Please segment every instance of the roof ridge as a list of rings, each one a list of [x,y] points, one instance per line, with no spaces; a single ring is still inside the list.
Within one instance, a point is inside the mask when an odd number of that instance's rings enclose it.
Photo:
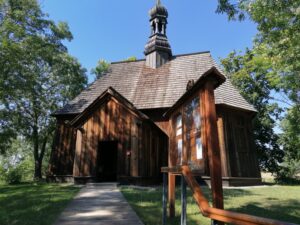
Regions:
[[[203,54],[210,53],[210,51],[201,51],[199,52],[186,53],[182,54],[173,55],[173,57],[177,57],[186,56],[194,55]]]
[[[145,59],[140,59],[129,61],[124,60],[120,61],[111,62],[110,64],[119,64],[126,63],[130,63],[144,61],[147,59],[143,58]]]
[[[171,57],[173,58],[185,56],[196,55],[200,54],[204,54],[211,53],[210,51],[202,51],[198,52],[186,53],[174,55]],[[111,62],[111,64],[117,64],[126,63],[130,63],[144,61],[147,59],[143,58],[142,59],[138,59],[133,61],[128,61],[124,60],[120,61]]]

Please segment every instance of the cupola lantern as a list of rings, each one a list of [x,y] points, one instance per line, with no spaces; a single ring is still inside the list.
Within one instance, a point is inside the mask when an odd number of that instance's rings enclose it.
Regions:
[[[166,33],[168,13],[167,9],[162,5],[160,0],[157,0],[156,4],[149,12],[150,18],[151,34],[148,42],[145,47],[146,65],[150,67],[155,69],[159,67],[169,61],[172,55],[171,47],[168,41]]]

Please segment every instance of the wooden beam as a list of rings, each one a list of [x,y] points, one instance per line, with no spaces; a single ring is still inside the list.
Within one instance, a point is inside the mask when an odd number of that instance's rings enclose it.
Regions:
[[[175,175],[169,174],[168,177],[168,194],[169,210],[169,216],[170,218],[174,218],[175,216]]]
[[[136,177],[138,176],[138,140],[138,130],[137,121],[134,119],[133,118],[131,125],[131,161],[130,166],[131,164],[131,176]]]
[[[224,127],[223,115],[219,115],[217,120],[218,134],[220,146],[220,152],[221,162],[222,172],[222,176],[227,177],[229,176],[228,163],[229,158],[228,160],[225,144]]]
[[[204,167],[204,171],[205,175],[209,175],[209,163],[207,145],[207,135],[206,128],[205,105],[205,90],[203,89],[201,89],[200,94],[200,107],[201,125],[201,137],[203,153]]]
[[[169,216],[170,218],[174,218],[175,216],[175,176],[169,173],[168,176],[168,194],[169,212]],[[170,119],[169,124],[171,129],[170,130],[169,146],[168,153],[168,166],[171,167],[175,166],[176,162],[174,155],[175,143],[174,144],[175,137],[175,133],[172,119]]]
[[[167,178],[168,174],[167,173],[163,173],[163,195],[162,199],[163,207],[162,224],[165,225],[166,225],[167,219]]]
[[[207,142],[209,161],[211,184],[213,204],[214,208],[223,209],[223,193],[222,184],[221,165],[220,154],[218,134],[217,123],[217,119],[215,106],[214,91],[214,82],[209,80],[205,85],[205,118],[206,132]]]
[[[187,197],[186,184],[184,176],[182,174],[181,179],[181,225],[186,225],[187,223]]]
[[[82,134],[80,130],[75,131],[77,132],[76,144],[74,160],[73,171],[73,175],[74,177],[79,176],[80,176],[80,156],[82,149]]]

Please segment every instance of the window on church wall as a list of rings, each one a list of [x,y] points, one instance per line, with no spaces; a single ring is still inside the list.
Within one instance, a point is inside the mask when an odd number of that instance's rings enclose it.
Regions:
[[[202,143],[201,136],[201,126],[200,105],[200,100],[198,96],[197,96],[187,103],[184,108],[184,115],[185,134],[187,153],[188,161],[194,161],[203,159]]]
[[[183,129],[182,124],[182,116],[181,114],[176,117],[176,140],[177,160],[177,164],[182,164],[183,149],[182,130]]]

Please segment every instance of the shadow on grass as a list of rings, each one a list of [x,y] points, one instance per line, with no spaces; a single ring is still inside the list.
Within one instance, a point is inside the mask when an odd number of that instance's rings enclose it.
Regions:
[[[232,207],[227,209],[229,210],[242,213],[246,213],[252,215],[278,220],[299,224],[300,222],[300,200],[280,200],[280,203],[276,203],[272,204],[271,200],[277,200],[273,198],[271,198],[269,207],[267,207],[260,202],[254,201],[247,204],[243,206],[236,208]]]
[[[52,224],[60,213],[74,196],[78,192],[79,188],[72,186],[65,186],[54,184],[22,184],[20,185],[0,186],[0,224],[3,225],[10,224],[21,225],[48,225]]]
[[[137,214],[141,219],[145,225],[155,225],[162,224],[162,192],[161,188],[154,191],[140,190],[129,188],[120,188],[123,194]],[[187,211],[188,216],[187,217],[187,224],[192,225],[198,225],[200,220],[202,225],[210,224],[210,220],[200,215],[199,210],[195,209],[197,206],[192,197],[191,192],[188,192],[188,197],[187,202],[188,206]],[[176,225],[180,224],[180,214],[181,216],[180,207],[180,191],[178,188],[176,191],[176,214],[175,218],[167,218],[167,225]]]
[[[284,193],[290,190],[283,187],[278,187],[275,189],[264,188],[260,189],[224,189],[224,196],[225,204],[227,210],[263,217],[296,223],[300,223],[300,199],[294,200],[285,198],[289,195]],[[130,188],[121,188],[122,192],[127,200],[145,224],[146,225],[154,225],[161,224],[162,218],[161,219],[162,211],[162,193],[161,189],[156,191],[138,190]],[[200,213],[197,205],[192,197],[192,193],[188,190],[187,197],[187,219],[189,225],[199,224],[208,225],[210,224],[210,220],[202,216]],[[168,224],[171,225],[180,224],[180,188],[176,188],[176,217],[172,219],[168,219]],[[201,187],[206,197],[211,201],[211,190],[206,187]],[[293,191],[292,196],[296,196],[298,192]],[[282,194],[277,196],[277,192]]]

